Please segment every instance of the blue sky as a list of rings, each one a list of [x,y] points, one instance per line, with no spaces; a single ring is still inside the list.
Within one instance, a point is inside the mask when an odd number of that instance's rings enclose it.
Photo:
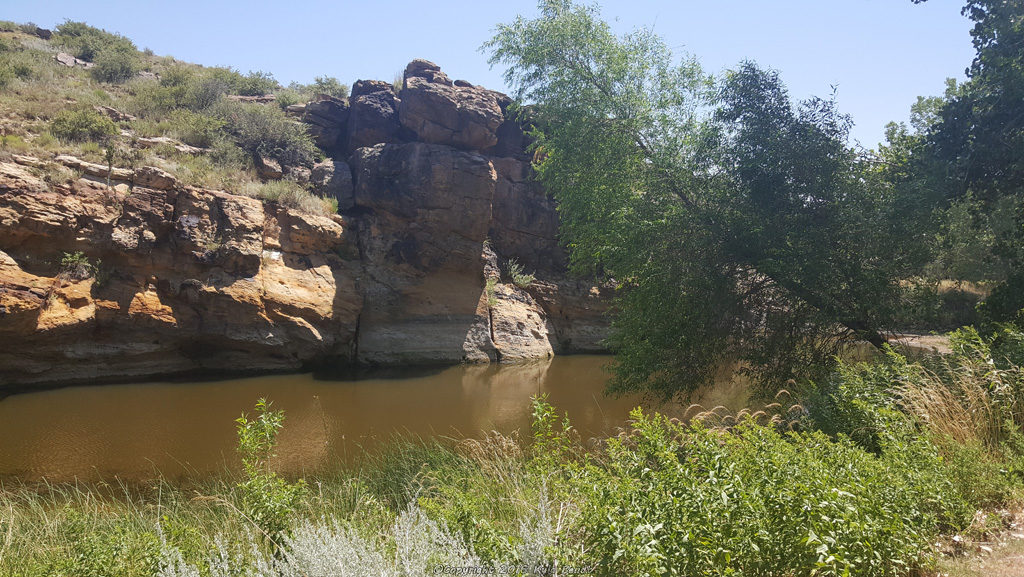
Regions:
[[[414,57],[436,61],[451,76],[499,90],[505,89],[499,69],[491,70],[478,47],[490,37],[496,24],[536,13],[535,1],[396,0],[260,2],[256,1],[42,0],[0,0],[0,18],[51,27],[66,19],[80,20],[130,37],[140,46],[190,62],[272,72],[280,82],[308,82],[318,75],[336,76],[347,84],[363,77],[390,80]],[[916,96],[942,93],[945,77],[961,78],[973,55],[969,34],[970,22],[959,14],[960,0],[933,0],[917,6],[909,0],[675,0],[606,0],[601,3],[603,15],[619,32],[650,25],[677,51],[694,54],[709,72],[718,72],[748,58],[779,70],[793,97],[827,96],[837,84],[839,105],[856,123],[852,136],[867,148],[878,145],[886,122],[907,119]]]

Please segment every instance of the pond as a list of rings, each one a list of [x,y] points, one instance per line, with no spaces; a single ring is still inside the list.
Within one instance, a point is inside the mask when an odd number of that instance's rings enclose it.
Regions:
[[[170,478],[212,474],[237,466],[235,418],[251,410],[260,396],[273,400],[273,408],[285,410],[285,424],[279,438],[277,468],[297,474],[327,470],[350,461],[364,449],[403,433],[419,436],[476,437],[489,430],[529,435],[531,396],[546,393],[553,404],[568,415],[583,437],[607,435],[626,422],[630,408],[641,405],[671,414],[681,413],[681,405],[661,405],[635,396],[605,397],[608,356],[558,356],[547,361],[517,365],[468,365],[339,376],[312,374],[277,375],[202,382],[160,382],[74,387],[14,395],[0,401],[0,479],[67,481],[119,478],[140,480],[161,475]],[[724,380],[697,400],[708,407],[721,404],[735,410],[747,403],[746,387],[739,381]]]

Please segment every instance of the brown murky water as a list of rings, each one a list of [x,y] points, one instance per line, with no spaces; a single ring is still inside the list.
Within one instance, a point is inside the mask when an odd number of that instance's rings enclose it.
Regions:
[[[532,395],[547,393],[553,405],[566,412],[583,436],[603,435],[626,421],[630,409],[639,405],[677,413],[679,406],[657,406],[638,397],[610,398],[602,394],[608,375],[604,368],[609,356],[567,356],[525,365],[459,366],[345,380],[306,374],[269,376],[220,381],[110,385],[69,388],[17,395],[0,400],[0,478],[61,481],[118,477],[130,479],[215,473],[235,463],[235,418],[252,408],[257,398],[266,397],[287,415],[277,450],[281,469],[297,473],[329,469],[351,458],[363,448],[402,432],[423,436],[477,436],[486,431],[529,431]],[[719,384],[700,401],[707,406],[721,404],[737,409],[746,403],[745,386],[735,382]]]

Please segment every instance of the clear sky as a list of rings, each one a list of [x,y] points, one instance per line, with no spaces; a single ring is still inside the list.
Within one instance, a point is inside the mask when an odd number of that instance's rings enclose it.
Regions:
[[[449,75],[499,90],[506,89],[499,69],[491,70],[478,47],[490,37],[496,24],[536,14],[536,2],[528,0],[394,0],[275,1],[205,0],[0,0],[0,18],[50,27],[70,18],[126,35],[143,47],[190,62],[270,72],[285,85],[291,81],[309,82],[317,75],[331,75],[349,83],[361,78],[392,80],[410,59],[421,57],[437,62]],[[601,3],[603,16],[620,32],[651,25],[676,51],[694,54],[709,72],[719,72],[746,58],[779,70],[793,97],[827,96],[837,84],[839,107],[855,119],[854,138],[868,148],[880,142],[886,122],[907,119],[916,96],[940,94],[946,77],[961,78],[973,55],[969,34],[970,22],[960,15],[960,0],[933,0],[916,6],[907,0],[606,0]]]

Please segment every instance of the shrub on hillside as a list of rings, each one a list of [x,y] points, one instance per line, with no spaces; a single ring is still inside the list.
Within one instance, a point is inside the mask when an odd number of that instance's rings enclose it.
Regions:
[[[325,77],[316,77],[313,83],[310,87],[312,91],[318,94],[323,94],[339,98],[347,98],[349,95],[349,86],[342,83],[335,77],[323,76]]]
[[[57,114],[50,122],[50,133],[60,140],[72,142],[84,142],[88,141],[99,142],[105,141],[118,134],[118,127],[105,115],[88,108],[65,110]]]
[[[77,22],[68,20],[57,27],[53,36],[53,42],[68,49],[75,57],[92,62],[101,51],[115,47],[125,50],[137,51],[136,47],[130,40],[123,36],[90,26],[83,22]]]
[[[245,75],[229,67],[212,67],[202,69],[201,76],[205,79],[213,81],[223,87],[226,93],[250,96],[257,96],[270,93],[280,86],[271,74],[260,71],[249,73]]]
[[[228,84],[218,77],[215,71],[200,71],[194,67],[180,64],[176,64],[165,70],[158,82],[144,81],[133,84],[131,88],[133,97],[130,104],[133,111],[143,117],[160,117],[175,110],[184,109],[195,111],[204,110],[218,101],[229,89]]]
[[[259,71],[254,72],[250,71],[246,76],[239,75],[232,85],[233,92],[240,95],[251,96],[258,96],[268,94],[279,87],[278,83],[270,73]]]
[[[303,103],[307,100],[302,93],[292,88],[275,92],[276,100],[276,104],[283,110],[287,109],[291,105]]]
[[[211,147],[225,136],[223,129],[225,125],[224,121],[210,115],[199,113],[186,109],[181,109],[173,111],[169,119],[172,134],[183,142],[192,146],[207,148]]]
[[[16,79],[27,80],[39,75],[39,71],[43,65],[41,56],[38,52],[24,49],[17,41],[6,41],[0,37],[0,87],[5,86]]]
[[[140,62],[137,51],[133,48],[122,44],[114,44],[99,50],[94,60],[95,66],[89,71],[93,78],[101,82],[116,83],[122,83],[132,78],[139,72]]]
[[[275,159],[285,166],[311,165],[316,158],[317,150],[310,136],[304,127],[288,118],[279,107],[229,102],[224,101],[216,107],[215,114],[226,123],[226,128],[235,139],[239,147],[254,157],[258,156]]]

